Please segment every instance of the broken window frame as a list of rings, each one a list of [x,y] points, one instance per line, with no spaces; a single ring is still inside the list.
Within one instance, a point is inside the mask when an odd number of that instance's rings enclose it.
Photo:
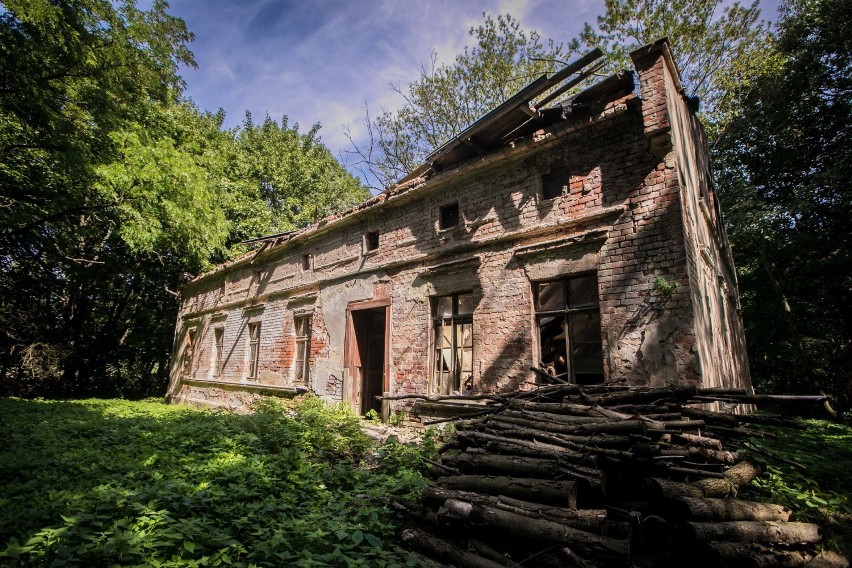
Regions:
[[[593,272],[576,274],[555,279],[533,283],[534,310],[538,341],[538,363],[546,370],[550,365],[556,376],[573,384],[594,384],[604,381],[600,311],[597,274]],[[594,277],[594,298],[584,302],[575,300],[572,296],[572,282],[577,282],[590,277]],[[562,286],[561,300],[558,306],[542,306],[542,291],[545,286],[558,284]],[[599,363],[599,367],[591,371],[584,369],[578,369],[577,358],[578,352],[583,349],[589,350],[590,345],[592,352],[599,351],[600,357],[593,357],[595,363]],[[580,341],[578,337],[583,330],[577,324],[580,317],[597,319],[597,326],[592,325],[592,330],[597,330],[594,341]],[[544,322],[548,318],[548,324],[558,323],[562,331],[547,342],[543,336],[545,332]],[[564,353],[553,340],[564,334]],[[561,352],[564,363],[557,362]]]
[[[430,384],[430,392],[437,394],[454,394],[472,390],[474,341],[473,340],[473,298],[471,292],[461,292],[431,298],[433,329],[432,369]],[[450,313],[439,313],[439,305],[448,299],[450,303]],[[464,304],[459,298],[468,300]]]
[[[310,366],[310,356],[312,325],[312,317],[310,314],[294,315],[294,324],[295,346],[293,366],[294,382],[298,384],[308,384],[309,380]]]
[[[222,375],[224,357],[223,359],[224,345],[224,327],[215,327],[213,331],[214,344],[213,363],[213,377],[216,379],[220,379]]]
[[[368,254],[374,252],[378,250],[380,245],[380,232],[377,230],[373,231],[368,231],[364,233],[363,238],[363,254]]]
[[[260,348],[261,328],[261,322],[249,322],[247,326],[248,336],[248,354],[247,379],[256,379],[258,375],[258,368]]]
[[[191,375],[197,334],[197,330],[194,328],[188,328],[186,334],[184,344],[184,349],[182,361],[182,374],[186,376]]]

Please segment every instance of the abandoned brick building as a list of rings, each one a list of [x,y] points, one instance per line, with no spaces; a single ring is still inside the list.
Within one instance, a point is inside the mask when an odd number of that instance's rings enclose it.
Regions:
[[[684,95],[667,43],[662,40],[632,53],[636,72],[610,76],[561,104],[549,102],[595,70],[582,70],[599,56],[595,51],[552,77],[541,77],[435,152],[425,164],[383,193],[354,208],[297,231],[257,239],[257,249],[190,282],[182,291],[169,397],[185,403],[238,407],[261,395],[309,389],[330,401],[345,401],[361,414],[379,408],[378,395],[497,392],[536,381],[530,365],[540,366],[570,382],[661,386],[674,385],[750,387],[734,270],[711,180],[705,139],[691,100]],[[394,408],[408,408],[410,401],[399,401]]]

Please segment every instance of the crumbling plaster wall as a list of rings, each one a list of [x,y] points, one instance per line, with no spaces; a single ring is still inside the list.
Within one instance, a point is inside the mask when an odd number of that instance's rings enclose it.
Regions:
[[[738,309],[738,295],[735,269],[714,191],[706,137],[698,119],[689,108],[678,82],[676,72],[666,45],[661,45],[651,52],[656,59],[654,80],[665,82],[665,114],[669,123],[674,156],[677,166],[685,246],[694,318],[696,365],[704,387],[722,387],[751,388],[743,326]]]

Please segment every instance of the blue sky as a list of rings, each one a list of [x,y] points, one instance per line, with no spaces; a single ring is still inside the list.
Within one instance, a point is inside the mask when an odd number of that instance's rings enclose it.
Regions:
[[[576,36],[586,21],[592,22],[604,9],[603,0],[179,0],[172,0],[170,13],[184,19],[196,38],[191,46],[199,68],[181,71],[187,84],[186,94],[202,109],[214,111],[221,107],[226,111],[226,126],[241,124],[247,109],[259,120],[267,114],[278,121],[285,113],[305,131],[316,122],[323,124],[319,135],[335,155],[350,146],[343,129],[348,124],[356,138],[364,135],[363,122],[365,102],[373,114],[382,108],[395,109],[401,104],[400,98],[388,85],[416,80],[422,63],[428,63],[433,51],[441,62],[448,62],[470,42],[468,30],[482,22],[482,13],[514,15],[525,29],[536,29],[543,37],[565,42]],[[761,0],[764,18],[775,20],[778,0]]]

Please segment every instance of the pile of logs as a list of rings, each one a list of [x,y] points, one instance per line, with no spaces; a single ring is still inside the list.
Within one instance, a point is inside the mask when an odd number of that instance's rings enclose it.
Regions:
[[[424,491],[421,503],[394,503],[415,521],[401,536],[406,545],[436,562],[461,567],[491,568],[511,566],[571,567],[648,566],[712,566],[791,567],[844,566],[844,560],[814,555],[821,536],[818,525],[791,521],[791,511],[782,506],[743,499],[739,491],[761,473],[761,467],[743,456],[762,452],[749,440],[772,435],[755,427],[762,424],[800,428],[799,422],[761,414],[734,414],[706,409],[724,406],[820,401],[821,397],[756,396],[732,389],[642,389],[558,384],[491,398],[475,416],[456,420],[457,436],[441,449],[441,460],[432,466],[435,483]]]

